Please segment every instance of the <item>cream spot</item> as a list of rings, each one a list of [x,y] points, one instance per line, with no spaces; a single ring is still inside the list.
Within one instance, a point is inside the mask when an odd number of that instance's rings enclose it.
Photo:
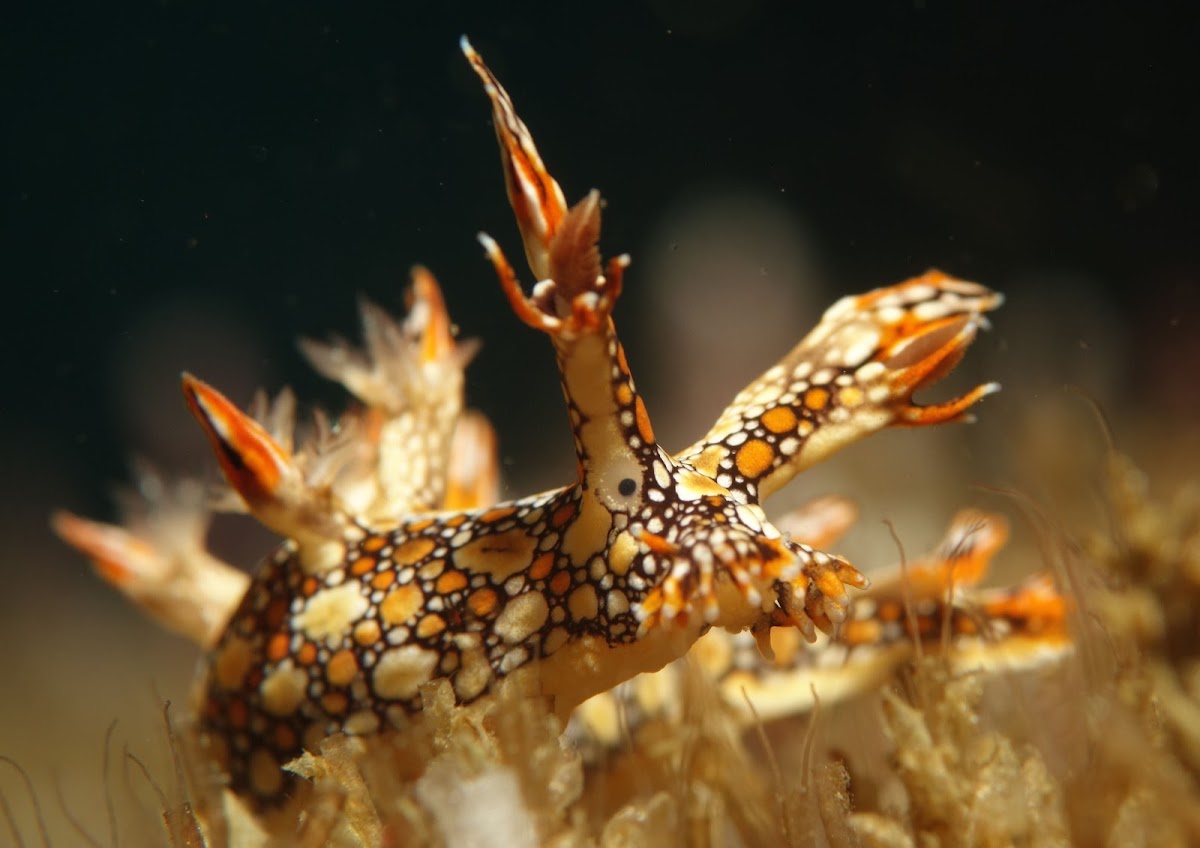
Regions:
[[[306,698],[308,675],[303,669],[293,667],[288,660],[265,677],[260,687],[260,692],[264,709],[269,713],[278,717],[290,716]]]
[[[490,574],[496,582],[500,582],[529,566],[538,540],[518,527],[506,532],[479,536],[453,552],[454,565],[466,572]]]
[[[370,710],[360,710],[347,718],[342,725],[344,732],[350,735],[369,735],[375,733],[379,729],[380,723],[378,716]]]
[[[586,563],[592,554],[599,552],[605,548],[612,523],[612,515],[589,491],[581,497],[578,516],[563,535],[561,550],[576,564]]]
[[[598,614],[598,600],[595,588],[589,583],[584,583],[573,592],[568,601],[568,608],[573,618],[577,621],[593,618]]]
[[[545,596],[539,592],[528,592],[512,599],[505,607],[497,619],[494,626],[496,632],[507,644],[515,644],[523,641],[540,629],[545,624],[549,614],[549,608]]]
[[[462,666],[454,680],[454,687],[456,695],[460,700],[468,701],[477,697],[484,691],[492,677],[492,670],[490,665],[480,649],[466,651],[463,656]]]
[[[251,754],[249,765],[249,774],[250,782],[255,792],[261,796],[268,797],[276,795],[281,791],[283,783],[283,775],[280,765],[271,752],[263,748],[258,748]]]
[[[369,601],[361,592],[357,584],[348,583],[329,589],[322,590],[310,598],[301,612],[295,616],[294,626],[305,633],[308,638],[314,641],[328,640],[337,642],[348,633],[353,622],[365,614],[369,606]]]
[[[677,474],[676,496],[681,500],[686,502],[695,501],[705,496],[726,496],[728,491],[711,478],[687,469],[681,469]]]
[[[621,532],[609,549],[608,567],[611,572],[617,576],[623,576],[627,573],[638,550],[638,545],[629,532]]]
[[[418,687],[429,680],[438,660],[438,655],[433,651],[427,650],[416,645],[406,645],[386,650],[378,660],[372,675],[374,693],[380,698],[390,700],[409,700],[417,694]]]
[[[231,638],[221,648],[216,657],[214,665],[214,676],[219,687],[224,690],[231,690],[240,688],[250,667],[252,660],[252,650],[249,642],[240,638]]]
[[[614,589],[608,593],[606,601],[606,610],[609,617],[614,617],[623,614],[629,610],[629,604],[627,596],[621,591]]]
[[[554,653],[566,643],[568,637],[568,633],[564,628],[556,627],[544,638],[542,650],[543,656],[547,656]]]

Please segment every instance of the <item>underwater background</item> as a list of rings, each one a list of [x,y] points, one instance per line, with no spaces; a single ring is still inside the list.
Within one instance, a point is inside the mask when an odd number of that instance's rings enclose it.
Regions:
[[[952,382],[958,387],[999,378],[1005,391],[981,406],[978,426],[879,437],[797,480],[788,498],[840,492],[858,500],[864,519],[842,548],[861,567],[895,559],[884,517],[916,551],[930,546],[956,506],[981,497],[971,483],[1017,485],[1071,516],[1081,506],[1036,479],[1100,436],[1064,386],[1078,387],[1107,414],[1118,446],[1148,471],[1153,487],[1168,493],[1200,472],[1200,149],[1192,93],[1200,82],[1194,23],[1164,4],[1117,4],[1074,11],[926,2],[860,5],[757,3],[530,4],[513,11],[482,3],[345,4],[31,3],[3,15],[3,205],[4,395],[0,403],[0,752],[23,765],[49,809],[57,786],[82,821],[102,821],[104,733],[169,773],[160,702],[187,703],[198,651],[143,618],[49,533],[48,516],[55,507],[112,520],[134,456],[172,475],[216,470],[178,392],[178,372],[188,369],[245,403],[256,388],[290,385],[307,401],[336,411],[346,399],[302,363],[295,337],[356,336],[359,293],[399,312],[409,267],[418,261],[437,273],[460,331],[485,343],[467,374],[467,398],[498,426],[507,494],[522,494],[569,480],[574,468],[556,378],[544,341],[511,318],[474,236],[480,230],[514,241],[484,102],[456,44],[466,32],[506,84],[570,200],[597,186],[608,201],[603,248],[634,256],[617,321],[664,445],[679,447],[703,432],[734,391],[793,344],[836,297],[899,281],[933,266],[1004,292],[1009,299]],[[245,520],[215,526],[213,549],[250,568],[272,540]],[[20,778],[0,769],[0,788],[26,824]],[[1017,532],[1010,568],[1022,574],[1037,542]],[[50,822],[66,845],[72,831]]]

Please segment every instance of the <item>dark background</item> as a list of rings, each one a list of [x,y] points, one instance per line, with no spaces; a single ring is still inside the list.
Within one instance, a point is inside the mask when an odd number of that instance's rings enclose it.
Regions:
[[[664,308],[654,274],[706,260],[704,239],[671,236],[696,197],[757,196],[804,241],[814,292],[780,338],[798,339],[831,296],[895,282],[932,266],[1002,289],[1010,301],[967,362],[1006,382],[973,439],[1003,431],[1056,383],[1081,382],[1104,403],[1126,445],[1160,446],[1160,468],[1196,474],[1200,293],[1200,135],[1196,134],[1197,27],[1162,4],[1052,4],[658,2],[528,5],[507,12],[494,3],[29,3],[2,13],[2,246],[4,391],[0,398],[0,578],[0,747],[44,779],[43,763],[97,770],[103,728],[116,715],[160,747],[158,696],[186,694],[196,651],[145,622],[48,533],[47,514],[57,505],[111,521],[118,515],[109,493],[136,451],[171,471],[194,473],[213,466],[177,392],[178,372],[188,368],[244,402],[255,386],[295,385],[302,399],[337,409],[345,396],[302,363],[295,336],[356,335],[356,293],[399,310],[408,267],[420,261],[436,271],[463,332],[486,342],[468,377],[468,397],[497,421],[508,471],[555,466],[539,486],[571,475],[570,447],[546,342],[512,319],[474,237],[481,228],[496,235],[515,262],[521,251],[502,190],[487,104],[456,45],[465,31],[509,89],[569,200],[597,185],[609,200],[603,247],[635,256],[617,318],[651,410],[672,411],[673,366],[658,328],[693,307],[685,287]],[[740,349],[782,307],[734,285],[708,293],[700,346],[750,377],[771,361]],[[881,457],[897,478],[879,485],[884,502],[903,509],[916,485],[937,486],[930,462],[891,446]],[[989,442],[944,453],[963,475],[1005,480],[1008,460]],[[731,214],[728,227],[752,244],[755,224]],[[94,780],[81,776],[75,804],[95,802]],[[703,431],[705,421],[689,421],[670,446]],[[770,274],[752,247],[738,261]],[[940,510],[928,519],[934,533],[949,515]],[[720,409],[724,382],[703,413]],[[949,487],[946,502],[962,503],[962,488]],[[994,478],[975,459],[1001,463]],[[944,444],[927,435],[904,445]]]
[[[471,372],[471,398],[498,418],[502,434],[521,443],[520,420],[505,417],[522,369],[555,400],[541,340],[513,326],[473,238],[486,227],[520,256],[499,183],[486,105],[455,43],[465,31],[508,86],[570,199],[598,185],[610,202],[604,245],[638,260],[622,316],[634,350],[651,345],[638,304],[648,231],[695,184],[736,183],[771,192],[803,217],[834,291],[863,290],[935,266],[1016,294],[1042,272],[1080,277],[1141,334],[1195,334],[1200,137],[1195,133],[1196,29],[1154,4],[1081,5],[1075,13],[1029,5],[930,2],[860,4],[659,3],[551,4],[506,13],[493,4],[285,4],[135,3],[27,6],[5,15],[3,250],[6,433],[48,449],[84,480],[78,505],[104,510],[103,481],[122,478],[132,439],[145,439],[126,411],[137,402],[179,406],[173,383],[183,367],[211,377],[207,359],[244,354],[245,381],[223,387],[242,400],[254,385],[296,384],[302,396],[337,407],[342,395],[305,368],[292,342],[298,334],[355,333],[354,294],[362,292],[396,309],[409,265],[425,262],[442,278],[456,320],[490,347]],[[150,369],[149,381],[130,387],[131,360]],[[197,325],[174,331],[171,320],[191,314]]]

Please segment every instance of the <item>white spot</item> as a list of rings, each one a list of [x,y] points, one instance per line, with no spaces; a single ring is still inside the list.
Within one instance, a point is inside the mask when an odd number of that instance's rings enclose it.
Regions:
[[[859,383],[868,383],[880,376],[886,370],[886,366],[881,362],[877,361],[873,361],[865,364],[856,370],[855,377]]]
[[[832,369],[824,368],[815,373],[812,377],[811,382],[815,385],[819,386],[827,384],[833,379],[834,373]]]
[[[789,437],[780,442],[778,447],[779,451],[786,456],[792,456],[800,446],[800,441],[794,437]]]
[[[916,284],[904,289],[903,293],[908,303],[917,303],[921,301],[927,301],[935,296],[936,290],[931,286],[927,284]]]
[[[811,361],[806,360],[797,365],[793,372],[793,378],[799,380],[807,378],[811,372],[813,367]]]
[[[848,367],[854,368],[860,365],[869,358],[879,344],[879,335],[877,331],[873,331],[862,334],[863,336],[850,344],[845,351],[843,362]]]
[[[922,321],[933,321],[944,317],[949,314],[949,308],[947,304],[941,301],[935,300],[931,300],[919,304],[913,309],[913,313],[916,318]]]
[[[876,310],[876,316],[879,322],[885,325],[893,325],[900,322],[903,318],[905,314],[905,310],[898,306],[887,306]]]

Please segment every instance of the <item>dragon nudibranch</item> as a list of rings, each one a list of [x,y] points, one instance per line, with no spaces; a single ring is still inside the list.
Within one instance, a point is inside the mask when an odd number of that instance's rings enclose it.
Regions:
[[[800,345],[738,395],[703,439],[674,456],[658,444],[611,318],[629,261],[624,255],[602,265],[598,247],[602,206],[596,190],[569,208],[504,90],[465,39],[461,46],[490,98],[507,189],[536,283],[528,296],[495,241],[479,236],[510,304],[521,321],[547,334],[555,351],[577,456],[578,480],[565,488],[492,506],[485,495],[451,498],[461,399],[408,397],[413,408],[430,413],[403,426],[401,474],[369,509],[307,480],[294,455],[209,386],[188,375],[184,394],[211,439],[226,477],[256,517],[288,538],[254,578],[223,632],[214,635],[201,720],[203,732],[236,789],[266,802],[281,797],[288,785],[280,766],[331,733],[365,734],[405,725],[421,708],[421,685],[446,677],[460,703],[478,700],[498,678],[520,675],[563,716],[590,696],[679,658],[709,626],[766,632],[773,626],[831,630],[847,615],[848,587],[866,587],[866,578],[846,561],[789,538],[767,520],[761,501],[804,468],[855,440],[893,424],[920,425],[963,420],[972,404],[998,387],[989,383],[947,403],[918,407],[911,396],[956,365],[1000,295],[936,272],[835,304]],[[431,278],[415,294],[426,310],[415,367],[451,362],[460,379],[464,361]],[[346,377],[346,357],[327,350],[322,370]]]

